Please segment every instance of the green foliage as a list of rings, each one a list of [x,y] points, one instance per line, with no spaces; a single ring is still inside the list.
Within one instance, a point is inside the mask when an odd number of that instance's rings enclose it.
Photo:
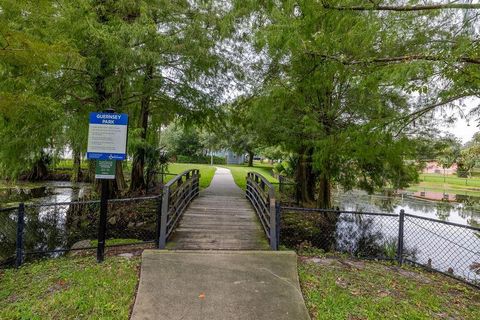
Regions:
[[[162,140],[166,142],[166,149],[170,155],[196,156],[202,154],[204,147],[200,140],[200,136],[197,130],[192,127],[184,128],[180,126],[174,125],[168,128],[163,134]]]
[[[130,153],[143,162],[146,149],[156,146],[155,139],[161,127],[177,117],[185,120],[205,120],[212,116],[216,97],[223,92],[220,83],[210,81],[229,65],[213,48],[229,31],[222,19],[225,9],[209,1],[170,1],[157,0],[127,1],[41,1],[37,2],[5,0],[0,6],[0,141],[3,145],[0,157],[0,175],[13,177],[32,166],[39,154],[47,149],[56,153],[65,149],[71,149],[80,154],[86,151],[88,112],[112,108],[118,112],[127,112],[130,116]],[[210,90],[213,82],[217,90]]]
[[[176,162],[179,163],[191,163],[206,164],[210,164],[212,159],[211,156],[200,155],[188,156],[183,155],[180,155],[176,156]],[[216,165],[225,165],[226,163],[226,159],[221,157],[214,156],[213,159],[213,164]]]
[[[273,168],[273,172],[278,175],[280,175],[286,177],[293,177],[295,169],[294,164],[296,162],[289,161],[285,160],[287,161],[278,162],[274,164]]]
[[[471,146],[464,149],[460,151],[460,154],[457,160],[458,167],[457,174],[460,177],[466,177],[471,176],[473,170],[480,162],[480,144],[475,144]]]
[[[473,34],[470,28],[472,21],[464,18],[460,27],[451,21],[446,13],[440,10],[401,13],[377,11],[329,10],[322,1],[236,1],[238,14],[256,22],[253,38],[258,52],[267,52],[270,60],[265,72],[261,88],[248,97],[239,99],[247,110],[248,122],[258,132],[261,141],[282,147],[285,151],[299,155],[299,176],[306,188],[299,187],[302,192],[318,186],[318,205],[330,205],[328,188],[334,182],[347,189],[360,188],[371,192],[385,186],[404,187],[417,179],[416,166],[410,159],[416,159],[415,135],[432,127],[427,115],[430,111],[478,91],[471,86],[461,88],[459,84],[471,78],[473,65],[454,62],[460,55],[479,56],[472,51]],[[441,86],[435,77],[447,78],[451,85]],[[432,59],[418,58],[426,53],[439,58]],[[446,32],[445,24],[459,33]],[[452,65],[446,66],[445,60],[451,61]],[[459,75],[469,69],[468,75]],[[451,48],[447,43],[459,45]],[[440,39],[433,44],[431,39]]]
[[[13,178],[31,169],[47,148],[54,153],[62,148],[64,122],[62,105],[59,99],[59,93],[56,86],[52,84],[58,79],[61,68],[65,66],[81,65],[82,61],[75,49],[70,46],[60,34],[55,24],[55,12],[50,2],[42,1],[35,3],[28,1],[14,1],[8,0],[2,2],[0,14],[0,143],[2,147],[0,151],[0,176]]]

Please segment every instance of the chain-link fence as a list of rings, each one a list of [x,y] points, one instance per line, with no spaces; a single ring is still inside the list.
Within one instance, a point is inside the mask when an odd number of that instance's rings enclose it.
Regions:
[[[15,259],[16,245],[17,223],[18,218],[17,216],[18,212],[18,208],[2,208],[0,211],[0,267],[13,264]]]
[[[15,208],[0,209],[0,266],[16,264],[43,256],[55,257],[68,252],[83,250],[96,250],[98,242],[100,207],[100,201],[78,201],[76,202],[32,204],[22,205]],[[158,239],[157,234],[161,204],[161,196],[125,199],[114,199],[108,201],[106,237],[106,247],[110,247],[151,243]]]
[[[417,249],[414,256],[404,254],[404,260],[413,263],[418,264],[443,273],[461,278],[480,287],[480,228],[476,228],[468,226],[411,215],[405,213],[404,232],[404,240],[405,246]]]
[[[297,186],[294,180],[287,178],[283,176],[278,176],[278,182],[270,182],[275,187],[276,195],[277,199],[284,205],[289,206],[299,206],[299,201],[297,195]]]
[[[457,278],[480,288],[480,229],[468,226],[422,217],[407,214],[402,211],[400,215],[383,213],[357,212],[334,210],[311,209],[295,207],[282,207],[280,239],[281,244],[291,247],[311,246],[322,249],[328,252],[343,252],[358,258],[390,260],[395,260],[401,263],[405,262],[422,266]]]

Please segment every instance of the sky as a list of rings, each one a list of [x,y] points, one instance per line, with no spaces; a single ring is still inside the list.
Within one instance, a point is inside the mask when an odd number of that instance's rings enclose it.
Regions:
[[[447,132],[451,133],[458,137],[464,143],[468,142],[472,137],[474,133],[480,131],[479,127],[480,123],[479,119],[475,116],[471,116],[466,119],[459,116],[457,111],[455,114],[457,117],[457,121],[449,127],[445,128]],[[480,106],[480,98],[472,98],[465,101],[466,109],[463,111],[467,114],[475,107]]]

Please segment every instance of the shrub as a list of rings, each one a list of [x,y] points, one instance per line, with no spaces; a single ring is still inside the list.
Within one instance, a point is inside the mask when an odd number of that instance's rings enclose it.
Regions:
[[[211,160],[211,156],[197,155],[193,156],[177,155],[176,158],[176,162],[179,163],[189,163],[206,164],[210,164]],[[224,165],[226,164],[226,160],[222,157],[218,157],[214,156],[213,159],[213,163],[219,165]]]

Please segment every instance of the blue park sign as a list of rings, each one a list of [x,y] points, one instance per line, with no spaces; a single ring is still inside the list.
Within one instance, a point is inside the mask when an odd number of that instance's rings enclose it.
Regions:
[[[127,144],[128,124],[128,114],[104,113],[91,112],[89,118],[89,129],[87,155],[87,159],[98,160],[125,160],[127,156],[126,148]]]

